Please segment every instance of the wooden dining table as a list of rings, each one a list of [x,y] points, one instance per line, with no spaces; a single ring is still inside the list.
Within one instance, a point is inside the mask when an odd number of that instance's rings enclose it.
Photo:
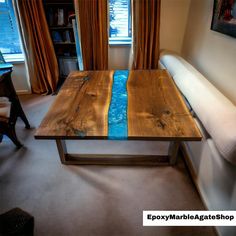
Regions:
[[[42,121],[35,134],[35,139],[42,139],[55,140],[57,145],[60,158],[63,164],[97,164],[124,165],[153,165],[164,163],[173,165],[176,163],[179,146],[182,141],[200,141],[202,137],[200,132],[194,121],[194,120],[172,78],[166,70],[108,70],[106,71],[74,71],[69,75],[50,108]],[[153,155],[85,154],[72,154],[67,151],[66,142],[71,140],[107,140],[109,146],[109,140],[129,142],[130,140],[145,141],[165,141],[170,143],[168,152],[165,156]]]

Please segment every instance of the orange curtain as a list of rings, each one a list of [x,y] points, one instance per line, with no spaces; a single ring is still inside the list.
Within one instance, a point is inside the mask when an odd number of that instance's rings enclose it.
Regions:
[[[108,33],[107,20],[108,22],[107,13],[107,0],[75,0],[75,5],[77,17],[81,44],[83,61],[84,70],[104,70],[108,69]]]
[[[59,72],[58,65],[52,42],[49,31],[46,19],[43,5],[42,0],[13,0],[13,4],[16,16],[17,17],[22,40],[26,59],[29,76],[31,82],[32,92],[40,94],[48,94],[54,92],[56,88],[59,77]]]
[[[133,0],[132,5],[132,9],[133,13],[132,17],[133,27],[133,43],[132,47],[133,57],[132,69],[158,69],[159,49],[159,41],[160,19],[160,0]]]

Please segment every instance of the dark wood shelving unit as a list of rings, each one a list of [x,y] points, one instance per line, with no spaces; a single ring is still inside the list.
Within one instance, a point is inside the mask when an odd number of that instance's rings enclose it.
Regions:
[[[49,29],[52,30],[60,30],[73,29],[73,27],[71,26],[50,26]]]
[[[75,42],[56,42],[53,44],[58,45],[75,45]]]
[[[72,21],[75,17],[75,12],[74,7],[73,0],[44,0],[44,7],[49,29],[53,43],[56,56],[57,56],[60,74],[59,87],[64,81],[64,80],[70,72],[70,71],[78,69],[76,46],[73,26]]]
[[[47,6],[51,6],[56,5],[57,7],[58,3],[60,5],[73,5],[73,2],[69,0],[68,1],[64,0],[61,1],[57,0],[56,1],[50,0],[46,1],[48,0],[45,0],[45,5]]]

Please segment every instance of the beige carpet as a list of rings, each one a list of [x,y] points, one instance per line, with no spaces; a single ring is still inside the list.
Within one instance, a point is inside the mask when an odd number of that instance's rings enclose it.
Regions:
[[[27,211],[35,217],[35,235],[41,236],[46,235],[85,236],[96,235],[100,236],[139,235],[158,235],[162,236],[173,235],[187,236],[192,235],[215,235],[213,228],[209,227],[142,227],[142,210],[200,210],[204,209],[203,205],[181,158],[180,158],[176,167],[131,167],[71,166],[61,165],[54,141],[45,141],[35,140],[33,135],[42,118],[55,97],[45,96],[28,95],[21,97],[22,104],[32,126],[32,130],[25,130],[22,121],[18,120],[16,129],[19,138],[25,146],[17,151],[9,140],[5,138],[0,145],[0,214],[14,207],[19,207]],[[120,142],[115,147],[113,142],[106,143],[96,142],[85,143],[73,142],[69,148],[78,149],[82,152],[121,152],[154,153],[159,151],[164,152],[166,148],[165,144],[147,143],[133,143]]]

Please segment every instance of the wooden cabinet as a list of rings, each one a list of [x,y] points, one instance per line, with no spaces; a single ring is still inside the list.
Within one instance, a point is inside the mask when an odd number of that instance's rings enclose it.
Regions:
[[[45,12],[48,24],[49,29],[53,43],[58,62],[60,74],[60,83],[63,83],[64,80],[71,71],[80,69],[78,67],[76,48],[75,35],[72,20],[75,19],[75,12],[74,7],[73,0],[44,0]]]

